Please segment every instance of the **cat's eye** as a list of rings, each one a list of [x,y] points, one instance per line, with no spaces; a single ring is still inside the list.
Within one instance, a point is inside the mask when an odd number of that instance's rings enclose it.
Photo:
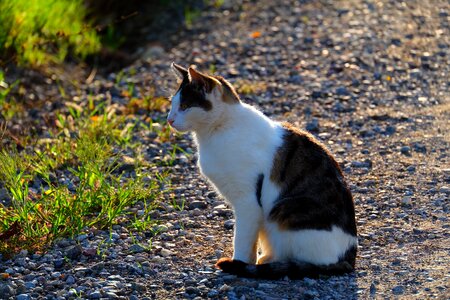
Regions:
[[[187,104],[183,103],[181,103],[180,106],[180,110],[186,110],[188,108]]]

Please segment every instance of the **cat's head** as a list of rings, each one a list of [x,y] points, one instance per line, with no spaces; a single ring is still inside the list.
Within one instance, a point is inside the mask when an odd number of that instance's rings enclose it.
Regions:
[[[181,79],[181,83],[177,91],[171,99],[171,109],[168,118],[168,123],[174,128],[179,131],[197,131],[214,126],[224,117],[226,109],[231,105],[235,105],[240,103],[239,97],[231,85],[221,77],[217,76],[211,76],[201,73],[190,67],[186,69],[172,62],[172,67],[179,78]]]

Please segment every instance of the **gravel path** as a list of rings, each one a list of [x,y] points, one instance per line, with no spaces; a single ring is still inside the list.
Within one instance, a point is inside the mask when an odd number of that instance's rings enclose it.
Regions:
[[[258,106],[272,118],[289,121],[309,130],[325,142],[336,156],[348,179],[355,199],[359,236],[359,250],[356,273],[347,276],[318,279],[269,281],[241,279],[214,270],[213,265],[219,257],[231,254],[232,212],[200,176],[195,165],[196,156],[190,135],[181,136],[177,141],[190,155],[180,154],[170,169],[174,191],[153,217],[161,221],[160,234],[153,238],[151,250],[134,243],[124,226],[115,225],[112,232],[93,231],[71,240],[61,240],[45,255],[30,255],[23,252],[13,259],[0,261],[0,273],[9,273],[0,280],[0,297],[15,299],[67,299],[74,298],[151,299],[202,298],[223,299],[364,299],[372,298],[450,299],[450,250],[449,215],[450,173],[449,14],[450,6],[447,1],[348,0],[344,1],[264,1],[226,1],[219,11],[205,11],[190,31],[180,34],[177,47],[164,51],[160,48],[147,52],[152,62],[141,61],[124,71],[129,82],[156,87],[156,93],[166,96],[173,90],[175,83],[169,67],[172,60],[184,65],[195,64],[202,70],[214,70],[241,88],[243,100]],[[83,87],[86,94],[110,91],[113,104],[125,105],[120,93],[113,93],[115,73]],[[160,159],[171,145],[156,141],[144,131],[134,136],[149,149],[145,157],[149,162]],[[178,202],[186,198],[186,208],[180,211],[169,204],[173,198]]]

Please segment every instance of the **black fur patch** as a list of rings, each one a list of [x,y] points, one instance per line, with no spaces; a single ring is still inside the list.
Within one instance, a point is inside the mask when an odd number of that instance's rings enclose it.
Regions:
[[[257,201],[259,206],[262,207],[261,199],[261,195],[262,189],[264,178],[264,174],[259,174],[258,177],[256,187],[256,193]]]
[[[180,92],[180,110],[185,110],[192,107],[199,107],[207,111],[212,110],[212,103],[206,99],[205,94],[206,92],[204,87],[199,84],[193,82],[189,82],[189,80],[186,76],[181,83],[177,93]]]
[[[284,142],[276,154],[271,174],[271,180],[277,183],[281,188],[280,195],[269,215],[270,220],[277,222],[280,228],[287,230],[314,229],[330,230],[335,224],[349,234],[356,236],[356,226],[353,199],[350,191],[344,180],[343,175],[338,164],[330,153],[310,134],[297,129],[288,124],[284,124],[285,129]]]

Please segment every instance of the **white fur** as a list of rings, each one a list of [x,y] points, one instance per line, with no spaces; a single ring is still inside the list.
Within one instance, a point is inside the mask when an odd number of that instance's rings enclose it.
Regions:
[[[221,88],[217,86],[207,98],[212,103],[213,109],[207,112],[200,108],[191,108],[183,112],[179,110],[179,93],[172,98],[172,108],[168,118],[174,120],[173,127],[181,131],[193,130],[199,153],[199,166],[201,171],[217,189],[232,205],[235,213],[234,252],[233,258],[249,263],[255,263],[257,259],[254,245],[258,240],[262,253],[257,263],[272,261],[300,260],[317,264],[327,264],[336,263],[346,250],[357,243],[356,238],[333,226],[332,231],[320,230],[281,230],[276,223],[268,222],[268,216],[280,192],[279,187],[269,180],[275,153],[283,141],[282,134],[283,130],[280,124],[271,120],[253,107],[244,103],[228,104],[221,101]],[[255,193],[257,176],[264,173],[264,179],[261,196],[262,209],[258,204]]]

